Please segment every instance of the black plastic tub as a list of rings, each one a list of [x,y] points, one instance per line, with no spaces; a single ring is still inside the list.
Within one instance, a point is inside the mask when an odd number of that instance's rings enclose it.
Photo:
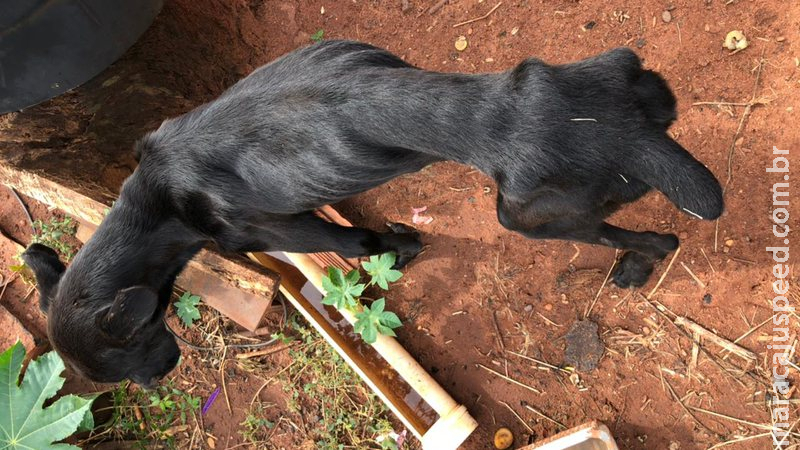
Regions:
[[[162,7],[162,0],[0,0],[0,113],[20,110],[61,94],[89,80],[118,59],[146,30]]]

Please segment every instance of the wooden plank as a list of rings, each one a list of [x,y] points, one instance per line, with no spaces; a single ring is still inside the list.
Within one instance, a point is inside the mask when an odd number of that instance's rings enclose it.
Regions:
[[[248,330],[253,331],[259,327],[265,314],[278,290],[279,276],[273,272],[265,269],[242,258],[227,258],[206,250],[202,250],[189,263],[176,282],[179,288],[201,296],[206,303]],[[85,242],[105,217],[109,207],[105,204],[83,195],[55,182],[31,173],[0,165],[0,183],[13,187],[19,192],[48,205],[59,209],[79,220],[80,224],[78,238]]]

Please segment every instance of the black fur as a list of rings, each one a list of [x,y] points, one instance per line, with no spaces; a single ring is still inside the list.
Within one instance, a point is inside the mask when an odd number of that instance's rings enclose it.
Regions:
[[[663,78],[642,68],[638,57],[629,49],[617,49],[577,63],[555,66],[530,58],[508,72],[477,75],[433,73],[415,68],[384,50],[356,42],[326,41],[288,54],[241,80],[216,100],[161,125],[137,144],[140,166],[125,183],[115,207],[67,270],[40,246],[31,246],[25,258],[37,273],[43,306],[49,305],[49,332],[53,345],[71,365],[94,380],[115,381],[125,378],[150,386],[174,366],[179,350],[161,322],[176,276],[195,252],[208,243],[228,252],[279,250],[298,252],[334,251],[351,258],[395,250],[404,264],[422,249],[416,234],[400,227],[385,233],[330,224],[312,215],[313,208],[336,202],[438,161],[451,160],[479,168],[498,182],[497,216],[503,226],[532,238],[574,240],[626,249],[613,281],[622,286],[639,286],[648,279],[654,264],[679,245],[675,236],[625,230],[605,223],[603,219],[625,203],[636,200],[653,187],[665,193],[680,209],[708,220],[720,216],[723,207],[720,186],[711,173],[665,133],[675,118],[675,100]]]

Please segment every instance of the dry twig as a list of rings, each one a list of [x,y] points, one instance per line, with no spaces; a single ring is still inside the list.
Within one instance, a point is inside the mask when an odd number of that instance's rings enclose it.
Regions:
[[[484,15],[483,16],[472,19],[453,25],[453,28],[455,28],[468,24],[483,20],[489,17],[496,10],[502,5],[502,2],[500,2],[492,8],[489,12]]]
[[[511,378],[499,372],[495,371],[488,367],[482,364],[478,363],[476,365],[481,368],[511,383],[541,395],[542,392],[537,389],[525,384]]]

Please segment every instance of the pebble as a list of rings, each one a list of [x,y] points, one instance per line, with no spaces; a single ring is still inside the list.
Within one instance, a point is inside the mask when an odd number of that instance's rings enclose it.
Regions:
[[[510,31],[511,35],[516,35],[519,31],[519,27],[515,27]]]
[[[672,18],[670,11],[666,10],[662,12],[662,19],[664,23],[668,23],[671,22]]]
[[[783,36],[780,36],[776,38],[776,41],[779,42],[783,42],[787,39]]]
[[[733,239],[729,239],[725,241],[725,246],[730,247],[732,247],[734,245],[734,241]]]
[[[526,304],[524,307],[524,311],[527,313],[529,313],[533,311],[533,306],[530,304]]]
[[[544,305],[544,309],[547,311],[551,311],[553,309],[553,305],[548,303]]]

